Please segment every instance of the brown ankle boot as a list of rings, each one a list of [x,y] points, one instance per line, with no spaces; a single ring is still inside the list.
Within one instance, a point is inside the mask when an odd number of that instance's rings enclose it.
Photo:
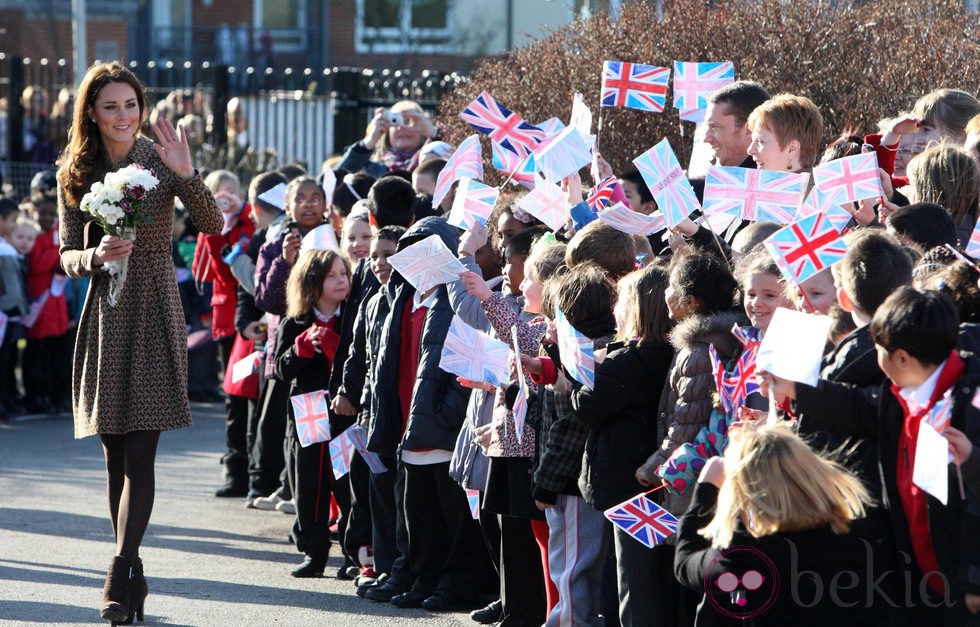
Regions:
[[[144,601],[148,593],[148,588],[145,577],[143,573],[143,565],[141,559],[137,558],[131,559],[131,575],[129,581],[129,612],[125,620],[113,624],[122,625],[132,625],[135,619],[142,622],[144,619]]]
[[[114,623],[124,621],[130,614],[130,581],[132,568],[130,560],[122,556],[114,556],[110,564],[104,587],[100,611],[101,617]]]

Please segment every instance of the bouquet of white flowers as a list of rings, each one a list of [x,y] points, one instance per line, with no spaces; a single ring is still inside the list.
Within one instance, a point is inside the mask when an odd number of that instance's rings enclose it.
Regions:
[[[159,180],[149,171],[137,165],[131,165],[117,171],[107,174],[102,182],[93,183],[90,191],[83,196],[80,205],[81,210],[92,215],[95,220],[105,233],[133,241],[135,236],[136,225],[145,223],[152,224],[153,220],[139,210],[149,191],[159,185]],[[117,305],[127,274],[128,258],[105,262],[106,268],[110,275],[109,303],[112,307]]]

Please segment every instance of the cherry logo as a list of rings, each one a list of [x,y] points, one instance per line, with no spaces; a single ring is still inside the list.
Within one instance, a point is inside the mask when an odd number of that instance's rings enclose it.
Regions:
[[[722,551],[709,567],[709,573],[717,560],[724,557],[729,562],[746,564],[746,571],[725,571],[715,577],[705,578],[704,585],[706,597],[715,610],[726,616],[739,619],[753,618],[766,612],[775,601],[779,590],[779,581],[774,564],[766,555],[757,549],[741,546],[733,546]]]

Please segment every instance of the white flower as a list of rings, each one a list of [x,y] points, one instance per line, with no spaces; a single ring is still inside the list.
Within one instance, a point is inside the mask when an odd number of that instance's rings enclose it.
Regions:
[[[121,201],[123,197],[123,188],[109,187],[107,186],[104,192],[106,201],[112,203],[117,203]]]

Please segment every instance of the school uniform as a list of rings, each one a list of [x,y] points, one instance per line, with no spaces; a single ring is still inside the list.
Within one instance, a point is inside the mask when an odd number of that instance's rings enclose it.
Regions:
[[[949,390],[952,401],[951,425],[965,433],[972,442],[980,442],[980,411],[972,402],[980,380],[980,360],[968,354],[953,353],[918,390],[902,390],[886,382],[877,388],[860,388],[821,380],[815,388],[797,383],[796,404],[814,427],[836,434],[850,434],[873,441],[883,485],[883,498],[901,562],[911,561],[913,609],[922,624],[973,625],[978,619],[965,611],[963,596],[967,593],[980,594],[980,548],[975,539],[980,529],[980,509],[972,493],[965,500],[960,497],[956,467],[950,464],[948,471],[949,491],[947,505],[912,484],[912,476],[916,445],[921,418]],[[965,484],[977,486],[978,466],[973,457],[961,467]],[[924,578],[922,573],[942,572],[942,578],[934,575]],[[946,596],[952,600],[952,607],[942,607]]]
[[[470,391],[457,383],[455,376],[438,368],[442,348],[453,314],[445,286],[439,286],[426,300],[416,296],[414,288],[395,270],[384,290],[391,307],[381,333],[376,379],[389,384],[376,386],[372,401],[372,423],[368,439],[368,449],[390,457],[397,449],[401,453],[400,462],[405,472],[404,506],[410,546],[410,558],[415,577],[412,591],[418,597],[440,595],[474,602],[489,588],[490,566],[477,523],[472,519],[464,490],[449,477],[449,465],[455,441],[463,421]],[[434,234],[440,236],[449,249],[455,249],[458,242],[457,231],[442,218],[430,217],[415,223],[399,240],[399,250]]]
[[[577,484],[589,429],[575,418],[572,397],[575,386],[567,375],[561,374],[555,384],[544,390],[543,407],[538,435],[538,452],[533,475],[532,498],[552,506],[544,511],[549,528],[549,564],[551,578],[558,590],[559,600],[549,614],[545,624],[550,626],[572,624],[600,624],[603,567],[608,553],[611,527],[603,515],[583,499]],[[604,348],[611,339],[615,324],[611,315],[576,327],[592,340],[596,350]]]
[[[329,525],[330,502],[334,481],[328,441],[302,446],[298,440],[294,413],[290,402],[286,438],[292,464],[287,469],[296,507],[296,517],[292,532],[295,544],[298,550],[312,557],[325,559],[331,545]],[[325,314],[315,310],[309,314],[284,319],[281,326],[276,351],[276,371],[282,382],[288,386],[290,396],[325,390],[329,383],[330,372],[340,336],[336,333],[338,311]],[[314,327],[321,327],[320,351],[316,351],[308,336]],[[339,434],[350,425],[331,420],[330,428],[331,434]]]
[[[578,485],[586,502],[600,513],[649,489],[636,482],[635,472],[657,448],[658,423],[656,411],[663,386],[657,383],[667,379],[674,352],[673,348],[667,341],[632,341],[609,344],[605,360],[595,366],[595,389],[581,388],[571,395],[575,419],[589,429]],[[613,535],[616,559],[620,622],[624,627],[646,625],[673,625],[676,621],[678,588],[672,574],[673,546],[666,545],[648,549],[619,528],[615,528]]]

